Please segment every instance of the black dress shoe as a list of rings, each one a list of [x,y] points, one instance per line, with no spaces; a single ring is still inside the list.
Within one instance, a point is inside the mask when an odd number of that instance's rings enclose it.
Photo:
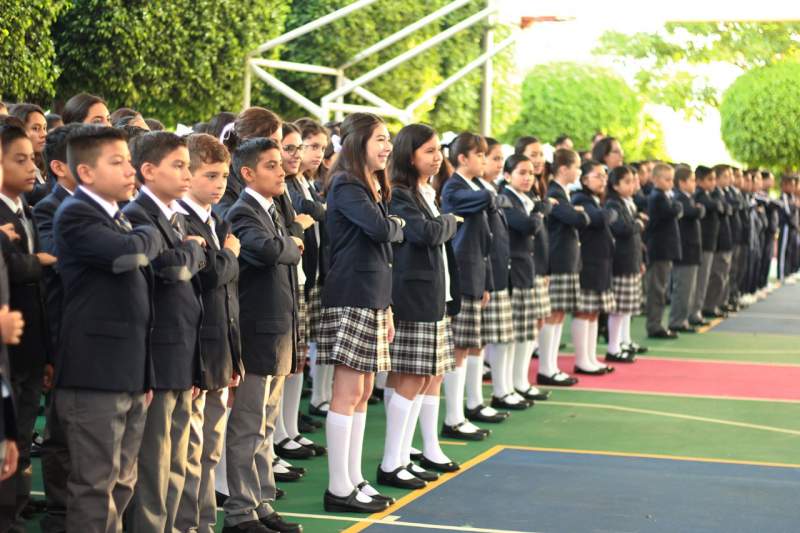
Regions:
[[[303,444],[300,440],[300,435],[293,440],[302,446],[309,449],[313,452],[313,455],[318,457],[326,455],[326,447],[312,442],[308,444]]]
[[[636,355],[632,352],[625,352],[623,351],[617,354],[606,353],[605,357],[605,361],[609,362],[626,363],[634,363],[636,360]]]
[[[687,326],[682,326],[671,328],[670,327],[670,331],[681,333],[696,333],[697,331],[695,327],[691,325]]]
[[[465,414],[467,419],[473,422],[496,423],[500,423],[506,420],[510,416],[509,413],[499,412],[493,415],[487,415],[481,412],[486,406],[481,405],[473,409],[465,408]]]
[[[290,470],[286,472],[278,472],[273,469],[273,473],[274,477],[277,482],[295,482],[300,480],[304,475]]]
[[[218,507],[222,507],[224,506],[224,502],[227,500],[228,496],[222,493],[218,492],[215,491],[216,506]]]
[[[645,346],[641,346],[634,342],[632,342],[626,345],[623,345],[623,351],[627,351],[636,354],[643,354],[648,352],[649,348]]]
[[[431,482],[435,481],[439,479],[439,474],[434,472],[430,472],[417,465],[413,463],[409,463],[406,468],[409,472],[418,478],[422,480],[427,482]]]
[[[282,499],[285,495],[285,491],[283,489],[276,487],[276,495],[275,499],[278,500]]]
[[[461,426],[463,426],[463,421],[462,423],[452,426],[445,424],[442,425],[441,435],[444,437],[472,441],[483,441],[488,435],[485,430],[481,430],[473,432],[466,432],[460,431]]]
[[[596,370],[586,370],[576,366],[574,368],[574,373],[577,374],[589,375],[598,376],[607,374],[606,368],[599,368]]]
[[[339,497],[334,495],[327,490],[324,495],[324,511],[329,512],[362,513],[370,514],[386,510],[385,509],[390,505],[384,500],[373,499],[367,503],[358,501],[357,497],[359,493],[358,488],[349,495],[345,497]]]
[[[522,391],[516,388],[515,390],[518,394],[527,400],[536,401],[541,401],[549,399],[550,395],[550,391],[540,391],[537,393],[529,392],[534,389],[531,387],[526,391]]]
[[[669,330],[662,329],[648,334],[648,338],[666,339],[673,340],[678,338],[677,334]]]
[[[534,349],[532,353],[532,359],[539,359],[539,354],[538,347]]]
[[[285,522],[282,517],[276,512],[273,513],[265,517],[260,518],[261,523],[271,530],[281,533],[302,533],[303,529],[302,525],[298,523]]]
[[[316,406],[310,403],[308,410],[309,414],[314,416],[323,417],[323,418],[327,416],[328,411],[321,409],[322,406],[327,405],[329,406],[329,402],[323,402]]]
[[[275,454],[282,458],[289,460],[308,459],[314,456],[314,452],[310,449],[300,445],[299,447],[290,449],[285,447],[286,443],[292,442],[292,439],[286,438],[274,446]]]
[[[429,470],[434,470],[440,472],[447,473],[454,472],[460,470],[460,465],[452,461],[445,463],[437,463],[426,458],[423,456],[419,461],[421,466]]]
[[[324,427],[325,423],[310,416],[298,410],[298,421],[308,423],[316,428],[320,428]]]
[[[492,397],[490,406],[496,409],[524,410],[532,406],[534,402],[526,400],[516,403],[510,403],[506,400],[506,396],[502,398]]]
[[[222,533],[275,533],[275,531],[268,528],[259,521],[257,520],[240,523],[232,526],[225,526],[222,531]]]
[[[704,319],[696,320],[698,319],[693,319],[688,321],[691,326],[700,327],[709,326],[710,322]]]
[[[385,472],[378,464],[377,471],[377,483],[381,485],[391,486],[397,488],[414,490],[424,488],[427,484],[427,482],[415,476],[409,479],[403,479],[399,477],[399,472],[406,470],[405,465],[397,468],[391,472]]]
[[[573,377],[568,376],[563,378],[556,378],[557,374],[552,376],[548,376],[541,374],[537,374],[537,385],[544,385],[566,387],[573,386],[578,383],[578,379]]]
[[[392,505],[396,502],[395,498],[381,494],[377,494],[369,496],[374,500],[385,501],[388,505]],[[364,487],[368,486],[369,482],[365,480],[357,485],[357,489],[363,492]]]

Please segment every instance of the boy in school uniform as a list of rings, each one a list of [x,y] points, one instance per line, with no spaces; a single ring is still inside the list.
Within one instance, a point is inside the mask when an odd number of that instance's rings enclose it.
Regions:
[[[766,216],[767,223],[764,232],[764,238],[762,242],[762,250],[759,270],[758,287],[761,291],[759,295],[762,297],[766,296],[766,290],[769,284],[769,274],[772,261],[775,254],[775,239],[778,233],[780,222],[780,203],[770,197],[770,191],[774,184],[774,177],[772,173],[768,171],[761,171],[762,183],[762,188],[757,194],[757,200],[760,205],[764,207]]]
[[[797,179],[791,176],[782,176],[781,181],[781,193],[779,201],[779,230],[777,256],[777,277],[782,282],[794,273],[795,256],[796,248],[795,244],[798,231],[798,209],[795,202]]]
[[[663,311],[666,304],[666,292],[673,261],[681,259],[681,246],[678,219],[683,215],[683,208],[680,202],[675,199],[673,190],[674,172],[671,166],[659,163],[654,166],[652,174],[653,189],[648,197],[648,210],[649,222],[647,232],[647,250],[649,262],[646,274],[646,285],[647,293],[646,312],[647,320],[646,329],[649,337],[653,338],[676,339],[678,334],[662,326]]]
[[[748,236],[748,229],[746,221],[748,206],[744,199],[741,189],[742,174],[741,169],[732,166],[730,183],[724,189],[725,198],[731,206],[733,211],[730,220],[732,243],[731,265],[728,284],[722,307],[724,311],[734,312],[739,310],[740,286],[743,271],[746,267],[746,252]]]
[[[153,317],[151,312],[152,280],[151,261],[156,258],[162,245],[161,236],[153,227],[144,226],[134,229],[116,203],[128,198],[134,188],[134,171],[129,162],[130,156],[123,132],[107,127],[83,126],[68,139],[67,158],[71,171],[80,185],[74,196],[63,201],[55,216],[55,246],[58,253],[58,267],[63,285],[63,308],[58,356],[55,361],[55,405],[64,428],[70,454],[66,530],[96,533],[114,533],[122,530],[122,516],[132,496],[137,477],[137,459],[154,378],[148,340]]]
[[[718,318],[727,316],[727,311],[723,309],[728,291],[727,286],[729,282],[734,243],[731,228],[731,221],[734,211],[724,192],[730,184],[732,177],[732,172],[730,167],[726,165],[716,165],[713,169],[717,184],[711,194],[712,199],[721,202],[724,207],[724,212],[720,212],[718,236],[703,308],[703,316],[707,318]]]
[[[705,299],[712,265],[717,245],[720,228],[720,217],[725,213],[726,209],[724,202],[711,196],[716,186],[716,177],[711,168],[701,165],[695,168],[696,188],[693,198],[696,203],[705,206],[705,216],[700,219],[701,241],[701,250],[694,298],[692,302],[689,319],[689,324],[694,327],[708,325],[708,321],[703,316],[703,306]]]
[[[681,257],[673,261],[671,301],[669,319],[669,329],[673,331],[692,333],[696,331],[695,327],[689,323],[691,308],[694,303],[699,268],[702,254],[701,221],[706,212],[705,207],[693,199],[696,188],[695,175],[691,168],[686,165],[679,165],[675,172],[676,187],[675,196],[682,206],[683,214],[679,221],[679,227],[681,247]]]
[[[233,154],[233,171],[239,174],[246,185],[239,198],[227,212],[226,219],[241,242],[239,289],[242,351],[245,373],[237,390],[229,417],[226,434],[226,461],[229,495],[224,504],[225,514],[224,532],[266,533],[272,531],[302,532],[300,524],[286,523],[271,505],[277,497],[273,469],[272,439],[285,377],[295,370],[297,362],[297,288],[296,269],[301,259],[303,240],[290,233],[274,200],[285,194],[285,173],[282,167],[280,146],[271,139],[257,138],[244,141]]]
[[[205,239],[187,234],[182,207],[176,202],[190,189],[189,156],[185,140],[171,133],[159,131],[140,135],[131,142],[132,161],[141,187],[138,196],[125,207],[124,212],[134,227],[146,226],[158,229],[164,243],[153,263],[155,282],[153,302],[154,326],[150,334],[155,375],[153,400],[149,408],[139,458],[139,478],[127,522],[127,531],[147,533],[172,531],[185,474],[192,400],[199,377],[198,333],[202,318],[202,305],[196,274],[206,266]]]
[[[24,129],[11,124],[0,127],[0,136],[3,149],[2,165],[4,170],[4,178],[0,192],[0,225],[11,225],[17,238],[2,240],[2,252],[7,263],[11,307],[22,312],[26,325],[20,344],[9,347],[10,364],[10,378],[17,410],[19,460],[16,473],[12,481],[4,483],[0,491],[3,503],[0,507],[0,530],[25,531],[21,512],[29,501],[32,473],[30,455],[34,425],[39,409],[45,363],[49,358],[51,348],[47,325],[42,278],[43,268],[56,262],[55,256],[41,252],[37,230],[24,195],[32,190],[36,181],[33,146]]]
[[[206,242],[206,267],[197,274],[201,285],[204,314],[200,332],[201,372],[199,386],[201,392],[193,401],[186,475],[175,524],[176,530],[212,533],[216,522],[215,480],[214,471],[223,451],[223,442],[227,411],[228,386],[235,386],[243,372],[239,326],[239,308],[237,284],[239,273],[238,257],[240,249],[238,240],[230,231],[230,225],[212,211],[212,205],[218,202],[225,191],[230,159],[227,148],[214,137],[206,134],[195,134],[187,138],[190,160],[189,169],[192,175],[190,189],[179,203],[188,214],[186,218],[188,234],[201,236]]]

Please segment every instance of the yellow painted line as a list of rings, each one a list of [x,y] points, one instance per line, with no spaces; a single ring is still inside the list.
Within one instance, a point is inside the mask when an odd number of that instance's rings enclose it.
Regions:
[[[628,389],[624,390],[580,386],[580,388],[571,388],[568,392],[591,392],[614,393],[640,395],[646,395],[664,397],[674,397],[698,399],[745,401],[776,403],[799,404],[800,400],[763,398],[744,397],[734,396],[710,395],[679,393],[654,392],[645,390],[632,390]]]
[[[721,323],[724,320],[721,318],[718,318],[711,320],[708,325],[698,328],[697,331],[698,334],[702,334],[706,333],[713,328]]]
[[[409,493],[400,499],[386,510],[369,516],[367,520],[363,520],[359,523],[345,530],[344,533],[356,533],[362,531],[374,523],[378,522],[391,515],[403,507],[419,498],[476,465],[486,460],[503,450],[503,446],[494,446],[469,460],[462,465],[459,471],[442,475],[437,481],[428,484],[422,489],[416,490]],[[490,530],[465,529],[460,531],[488,531]],[[456,530],[453,526],[447,526],[440,529],[448,529]],[[426,527],[435,528],[432,526],[426,525]]]
[[[315,519],[332,521],[365,523],[363,527],[368,527],[371,525],[385,525],[414,528],[423,529],[475,533],[535,533],[522,531],[480,528],[468,526],[442,525],[401,521],[399,517],[390,515],[382,519],[362,518],[343,516],[303,513],[281,512],[281,516],[302,519]],[[359,526],[353,526],[349,529],[345,530],[346,533]]]
[[[462,441],[456,441],[440,440],[439,443],[440,445],[445,444],[443,445],[461,446],[465,446],[469,443]]]

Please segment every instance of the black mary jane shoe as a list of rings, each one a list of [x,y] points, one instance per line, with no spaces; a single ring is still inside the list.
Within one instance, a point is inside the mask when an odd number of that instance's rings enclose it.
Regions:
[[[427,482],[431,482],[435,481],[439,479],[439,474],[435,472],[430,472],[419,466],[413,463],[409,463],[405,468],[412,474],[418,478],[422,480]]]
[[[437,463],[428,459],[423,455],[419,461],[422,467],[428,470],[432,470],[444,473],[449,473],[454,472],[460,470],[460,465],[457,463],[452,461],[445,463]]]
[[[508,394],[505,397],[499,398],[492,396],[491,407],[496,409],[519,410],[525,410],[533,405],[533,401],[524,400],[517,403],[511,403],[507,401]]]
[[[472,441],[481,441],[487,438],[490,432],[490,430],[479,429],[478,431],[470,432],[466,432],[459,430],[464,424],[463,422],[452,426],[443,423],[441,433],[442,437]]]
[[[274,450],[276,455],[287,460],[308,459],[314,456],[314,451],[301,445],[297,448],[290,449],[285,447],[288,442],[292,442],[292,439],[286,438],[274,446]]]
[[[522,391],[518,389],[514,389],[518,394],[527,400],[534,401],[543,401],[549,399],[550,395],[551,395],[550,391],[539,391],[538,393],[530,392],[535,389],[531,387],[526,391]]]
[[[472,422],[495,423],[500,423],[505,421],[510,415],[510,413],[504,412],[498,412],[492,415],[487,415],[482,412],[485,407],[486,406],[480,405],[475,408],[465,408],[465,417]]]
[[[378,493],[374,495],[367,495],[374,500],[381,500],[385,501],[388,505],[392,505],[396,502],[395,498]],[[364,487],[371,485],[365,480],[357,485],[357,489],[363,492]]]
[[[298,411],[298,423],[302,422],[311,425],[317,429],[324,428],[325,422],[317,419],[309,415],[302,412],[303,411]]]
[[[622,351],[617,354],[606,353],[604,360],[607,362],[625,363],[626,364],[634,363],[636,361],[636,357],[634,353]]]
[[[427,484],[427,482],[415,476],[409,479],[403,479],[399,477],[399,472],[406,470],[405,465],[397,468],[391,472],[385,472],[378,464],[377,471],[377,483],[381,485],[390,486],[398,488],[414,490],[424,488]]]
[[[537,374],[537,384],[550,386],[567,387],[573,386],[578,383],[578,379],[564,374],[565,377],[561,377],[561,373],[557,373],[552,376],[548,376],[541,374]]]
[[[356,489],[349,495],[344,497],[335,496],[327,490],[324,495],[324,511],[329,512],[360,513],[370,514],[383,511],[388,507],[387,502],[383,500],[373,499],[369,502],[363,502],[356,500],[360,490]]]
[[[325,401],[327,402],[323,402],[316,406],[310,403],[309,404],[308,413],[311,415],[324,418],[327,416],[328,410],[323,410],[322,407],[326,405],[329,406],[329,402]]]
[[[317,457],[326,455],[326,447],[312,442],[308,443],[310,444],[305,444],[299,441],[302,437],[299,435],[293,440],[302,446],[312,451],[314,456],[318,456]]]
[[[419,461],[423,456],[423,455],[421,451],[417,450],[412,447],[411,449],[410,458],[415,461]]]
[[[577,374],[597,376],[605,375],[609,373],[607,369],[611,367],[603,367],[596,370],[586,370],[576,366],[574,368],[574,373]]]

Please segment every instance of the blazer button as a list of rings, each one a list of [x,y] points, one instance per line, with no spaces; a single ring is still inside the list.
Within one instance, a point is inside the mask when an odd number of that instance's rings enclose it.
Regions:
[[[393,265],[393,263],[390,262],[389,265],[390,269]]]

